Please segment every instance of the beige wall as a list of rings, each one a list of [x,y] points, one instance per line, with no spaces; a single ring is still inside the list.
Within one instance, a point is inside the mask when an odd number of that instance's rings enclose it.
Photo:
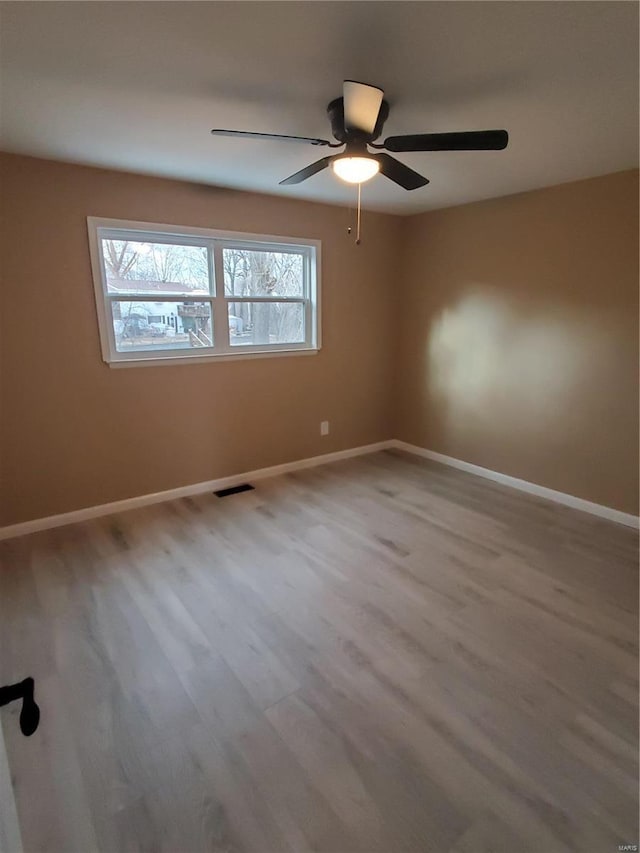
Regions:
[[[638,171],[630,171],[416,216],[406,223],[403,305],[404,321],[399,353],[395,432],[398,438],[485,467],[631,513],[638,511]]]
[[[390,284],[396,261],[400,220],[389,215],[365,214],[364,239],[358,248],[346,235],[347,211],[342,208],[1,154],[2,230],[2,458],[2,525],[192,483],[389,438],[392,407],[390,401],[395,302]],[[318,355],[164,367],[110,369],[101,359],[86,230],[86,216],[90,215],[321,239],[323,268],[322,293],[323,347]],[[320,438],[319,422],[330,420],[331,435]]]
[[[0,324],[2,391],[0,398],[1,526],[394,437],[629,512],[637,512],[638,426],[637,362],[638,304],[637,172],[624,173],[408,218],[366,213],[364,242],[357,249],[346,236],[347,212],[342,208],[4,154],[0,156],[2,282]],[[166,367],[111,369],[101,361],[86,232],[88,215],[314,238],[323,241],[323,348],[319,355]],[[319,421],[331,421],[331,435],[319,437]]]

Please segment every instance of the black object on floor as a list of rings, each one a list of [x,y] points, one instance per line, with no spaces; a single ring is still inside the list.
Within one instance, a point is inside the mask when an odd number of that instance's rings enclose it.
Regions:
[[[38,728],[40,717],[40,709],[34,699],[34,679],[29,677],[16,684],[0,687],[0,707],[21,698],[23,702],[19,720],[22,733],[26,736],[31,736]]]
[[[255,487],[249,484],[241,484],[241,485],[225,489],[214,491],[215,495],[221,498],[234,494],[243,492],[251,490],[254,490]]]

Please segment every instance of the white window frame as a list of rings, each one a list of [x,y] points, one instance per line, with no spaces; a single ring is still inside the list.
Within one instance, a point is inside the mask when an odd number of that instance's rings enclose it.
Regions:
[[[313,354],[321,348],[320,288],[321,242],[317,240],[216,230],[203,228],[93,217],[87,217],[88,236],[99,330],[103,360],[112,367],[152,365]],[[178,239],[181,245],[192,245],[206,248],[209,261],[210,293],[193,295],[151,294],[147,291],[114,294],[109,292],[102,250],[102,238],[122,239],[134,241],[174,242]],[[210,303],[213,320],[213,347],[125,352],[117,351],[112,319],[111,302],[125,301],[164,302],[206,302]],[[224,290],[223,249],[229,247],[279,252],[294,251],[304,256],[304,292],[302,297],[284,297],[226,296]],[[305,307],[305,341],[300,343],[231,345],[229,337],[228,302],[287,302],[302,303]]]

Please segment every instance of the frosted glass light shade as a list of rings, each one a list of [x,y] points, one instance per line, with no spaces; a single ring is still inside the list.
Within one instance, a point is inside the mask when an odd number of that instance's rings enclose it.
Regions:
[[[379,172],[379,165],[377,161],[371,158],[365,157],[342,157],[333,161],[332,166],[333,170],[337,176],[348,183],[357,184],[370,180],[375,175]]]

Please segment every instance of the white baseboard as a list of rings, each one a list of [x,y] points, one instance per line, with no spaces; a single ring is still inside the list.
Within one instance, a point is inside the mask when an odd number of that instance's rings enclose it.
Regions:
[[[614,522],[638,529],[640,519],[636,516],[568,494],[504,474],[399,440],[395,439],[389,444],[396,448],[461,470],[560,504],[598,516]]]
[[[249,481],[262,479],[392,448],[399,449],[485,478],[521,491],[637,529],[639,525],[638,517],[533,483],[503,474],[395,439],[375,443],[298,460],[226,477],[126,499],[11,525],[0,528],[0,540],[8,539],[115,513],[176,499],[223,489]]]
[[[0,540],[12,538],[44,530],[58,527],[114,513],[121,512],[162,502],[232,487],[242,483],[276,476],[294,471],[317,466],[390,448],[394,443],[390,440],[329,453],[216,479],[90,507],[11,525],[0,528]]]

